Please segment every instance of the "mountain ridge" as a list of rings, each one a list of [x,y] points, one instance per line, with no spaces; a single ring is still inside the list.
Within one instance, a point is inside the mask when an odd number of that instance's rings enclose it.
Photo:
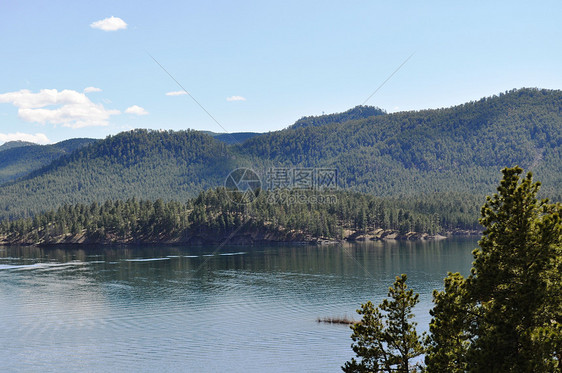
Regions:
[[[299,126],[255,136],[239,144],[229,145],[198,131],[159,131],[137,130],[112,136],[64,156],[22,180],[0,187],[0,217],[19,217],[52,208],[62,203],[81,203],[133,197],[154,199],[158,198],[184,200],[207,188],[222,185],[229,172],[239,167],[253,168],[262,178],[264,188],[268,182],[267,170],[273,167],[288,169],[317,167],[337,169],[339,187],[382,196],[405,196],[452,192],[486,196],[495,190],[499,169],[517,164],[533,171],[545,186],[542,193],[560,200],[562,164],[562,92],[557,90],[519,89],[448,108],[375,115],[342,122],[324,122],[320,125]]]
[[[14,141],[8,141],[0,145],[0,152],[6,150],[19,147],[35,145],[39,145],[32,142],[24,141],[20,140],[16,140]]]
[[[48,165],[55,160],[80,148],[99,140],[84,138],[75,138],[48,145],[42,145],[25,142],[17,142],[17,144],[12,144],[0,151],[0,185],[12,182]]]

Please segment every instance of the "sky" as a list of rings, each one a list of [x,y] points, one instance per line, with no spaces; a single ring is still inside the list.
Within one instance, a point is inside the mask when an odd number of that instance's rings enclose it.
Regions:
[[[423,1],[242,1],[56,1],[0,0],[0,142],[23,140],[46,144],[79,137],[101,138],[136,128],[175,130],[193,129],[217,132],[265,132],[283,129],[304,116],[341,112],[361,104],[376,106],[390,112],[448,107],[522,87],[562,89],[562,1]]]

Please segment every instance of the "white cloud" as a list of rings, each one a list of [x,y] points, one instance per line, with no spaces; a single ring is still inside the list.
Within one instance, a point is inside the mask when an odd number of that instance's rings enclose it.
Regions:
[[[0,132],[0,143],[3,143],[11,141],[22,141],[31,142],[39,144],[48,144],[52,142],[46,137],[46,135],[41,133],[31,134],[22,133],[18,132],[19,133],[4,134]]]
[[[139,115],[145,115],[150,114],[145,109],[139,106],[135,105],[133,105],[125,110],[125,113]]]
[[[170,92],[168,92],[167,91],[166,96],[172,96],[187,95],[187,92],[185,91],[174,91]]]
[[[103,105],[94,103],[83,93],[71,90],[63,90],[59,92],[55,89],[42,89],[37,94],[25,89],[19,91],[0,94],[0,103],[11,103],[18,108],[18,116],[22,119],[29,122],[59,124],[64,127],[79,128],[93,126],[104,126],[108,125],[108,120],[111,115],[115,115],[121,113],[117,110],[106,110]],[[46,108],[44,107],[59,106],[54,108]]]
[[[84,89],[84,93],[99,92],[103,91],[102,90],[102,89],[94,87],[88,87]]]
[[[101,30],[106,31],[116,31],[122,29],[127,29],[127,24],[120,18],[112,16],[113,17],[106,18],[102,20],[97,21],[90,24],[90,27]]]
[[[229,102],[240,101],[246,101],[246,98],[245,98],[241,96],[230,96],[232,97],[228,97],[225,99]]]

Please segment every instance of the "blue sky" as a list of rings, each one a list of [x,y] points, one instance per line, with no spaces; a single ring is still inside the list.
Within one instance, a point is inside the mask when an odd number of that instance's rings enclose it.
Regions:
[[[0,143],[19,138],[44,143],[79,137],[101,138],[135,128],[171,129],[177,130],[190,128],[218,132],[256,131],[265,132],[284,128],[303,116],[344,111],[362,103],[410,55],[415,54],[367,103],[391,112],[446,107],[520,87],[562,89],[562,26],[559,21],[562,8],[561,2],[473,1],[468,2],[434,1],[417,2],[411,1],[211,1],[205,2],[183,1],[14,1],[0,0],[0,39],[2,47],[0,62]],[[151,55],[221,124],[216,123],[187,95],[166,95],[182,89],[152,60]]]

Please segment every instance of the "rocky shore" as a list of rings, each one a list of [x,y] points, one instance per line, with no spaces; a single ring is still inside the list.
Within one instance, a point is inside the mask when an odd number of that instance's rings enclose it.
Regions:
[[[154,235],[138,237],[122,237],[107,233],[103,235],[99,234],[88,235],[84,232],[77,234],[68,234],[38,239],[32,236],[16,237],[0,237],[0,245],[32,245],[43,246],[66,245],[140,245],[144,244],[159,245],[217,245],[221,244],[236,245],[245,245],[278,243],[311,244],[325,245],[346,242],[360,242],[394,240],[441,240],[453,236],[470,236],[481,235],[480,231],[462,231],[458,230],[439,234],[431,234],[419,232],[410,232],[402,233],[396,230],[375,229],[367,232],[350,230],[343,230],[343,238],[333,239],[334,238],[317,237],[297,231],[275,230],[270,229],[264,230],[253,230],[235,231],[228,233],[220,234],[211,231],[199,232],[186,232],[176,235]]]

